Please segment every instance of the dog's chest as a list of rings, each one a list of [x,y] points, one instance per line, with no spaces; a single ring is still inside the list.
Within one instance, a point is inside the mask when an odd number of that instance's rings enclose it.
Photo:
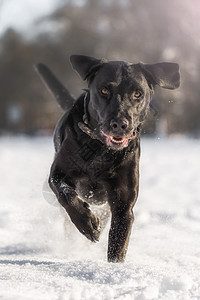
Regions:
[[[75,148],[77,149],[73,152],[72,161],[73,165],[78,171],[80,175],[84,174],[92,178],[95,178],[105,176],[107,173],[107,176],[112,173],[115,168],[117,167],[119,158],[118,157],[115,152],[111,151],[102,145],[99,141],[90,139],[89,143],[88,141],[87,141],[81,144],[81,146]]]

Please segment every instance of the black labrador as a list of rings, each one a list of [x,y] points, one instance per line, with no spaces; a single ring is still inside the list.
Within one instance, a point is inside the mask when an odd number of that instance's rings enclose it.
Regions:
[[[78,72],[82,79],[88,81],[88,89],[75,101],[69,93],[44,64],[38,64],[36,68],[42,78],[59,102],[65,113],[57,125],[54,137],[56,155],[50,171],[49,184],[59,202],[63,206],[78,230],[93,242],[98,241],[100,234],[100,225],[99,220],[90,209],[89,204],[100,204],[108,202],[111,213],[111,227],[109,232],[108,249],[107,257],[109,262],[124,262],[134,217],[132,211],[138,195],[139,179],[140,135],[141,127],[149,110],[155,85],[168,89],[175,89],[179,87],[180,77],[178,64],[165,62],[153,64],[134,64],[121,61],[110,61],[79,55],[72,55],[70,59],[74,70]]]

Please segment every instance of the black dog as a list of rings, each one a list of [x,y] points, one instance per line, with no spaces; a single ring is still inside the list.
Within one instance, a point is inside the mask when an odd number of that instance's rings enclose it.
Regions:
[[[179,65],[172,63],[142,64],[144,63],[133,64],[122,61],[108,61],[80,55],[72,55],[71,62],[73,67],[88,84],[88,88],[75,102],[69,93],[55,77],[48,68],[41,64],[37,64],[37,70],[57,99],[60,104],[66,111],[56,127],[54,138],[56,152],[49,179],[49,183],[58,200],[68,213],[72,221],[79,231],[92,241],[98,241],[100,233],[99,219],[93,214],[89,207],[89,203],[101,204],[108,201],[112,215],[108,246],[108,262],[123,262],[126,254],[132,225],[134,219],[132,210],[138,196],[139,178],[140,134],[141,127],[148,113],[155,85],[170,89],[178,88],[180,83]]]

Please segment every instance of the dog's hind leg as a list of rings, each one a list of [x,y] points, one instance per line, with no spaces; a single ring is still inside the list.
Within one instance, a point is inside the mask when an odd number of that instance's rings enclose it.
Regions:
[[[65,111],[70,110],[73,105],[75,101],[75,99],[71,96],[69,92],[64,86],[55,76],[48,67],[41,63],[38,64],[34,66],[36,70],[39,74],[42,80],[45,84],[50,92],[53,94],[61,108]]]

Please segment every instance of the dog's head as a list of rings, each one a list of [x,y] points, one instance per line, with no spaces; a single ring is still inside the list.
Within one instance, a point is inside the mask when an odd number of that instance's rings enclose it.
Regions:
[[[111,148],[115,150],[121,150],[128,146],[129,142],[136,137],[138,128],[144,121],[148,112],[152,95],[154,90],[155,85],[169,89],[175,89],[179,87],[180,81],[179,64],[171,63],[142,64],[144,63],[133,64],[122,61],[111,61],[101,60],[86,56],[78,55],[72,55],[70,59],[73,67],[79,74],[83,80],[87,80],[89,88],[89,99],[88,110],[91,121],[95,127],[99,127],[101,135],[105,137],[105,143]]]

